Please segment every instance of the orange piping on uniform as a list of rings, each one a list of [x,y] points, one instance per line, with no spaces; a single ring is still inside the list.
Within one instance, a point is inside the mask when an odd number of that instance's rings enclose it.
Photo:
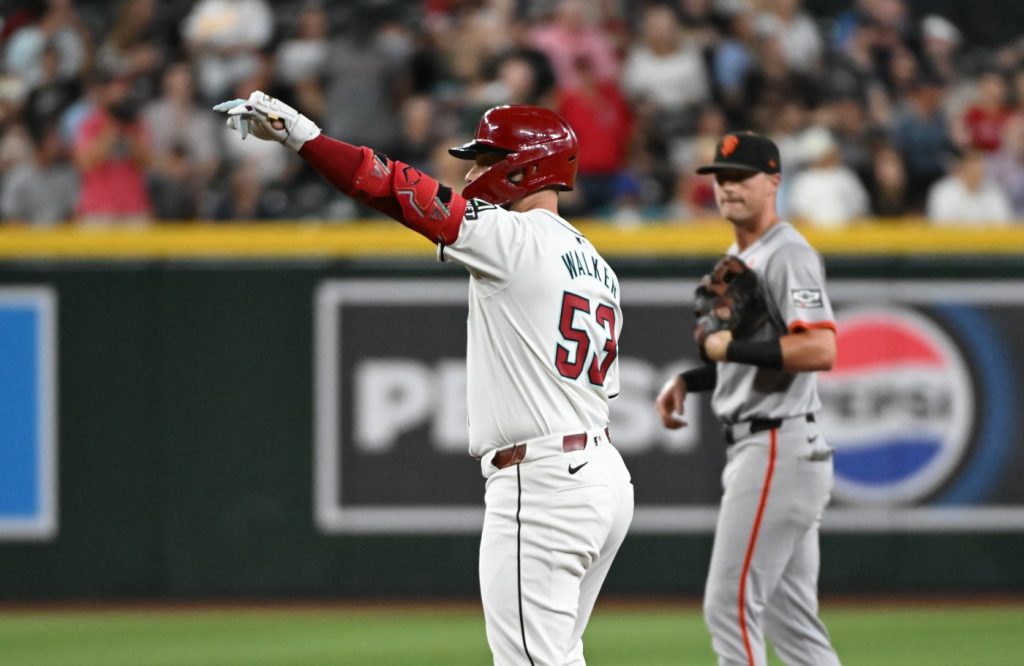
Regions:
[[[739,622],[749,666],[755,666],[754,656],[751,648],[747,629],[745,603],[746,583],[767,501],[773,476],[777,450],[777,429],[772,428],[770,432],[770,448],[768,465],[756,515],[749,541],[740,578],[739,595]]]
[[[830,321],[816,322],[807,322],[798,320],[789,325],[788,330],[791,333],[801,331],[817,329],[827,329],[836,332],[837,328],[835,323]]]

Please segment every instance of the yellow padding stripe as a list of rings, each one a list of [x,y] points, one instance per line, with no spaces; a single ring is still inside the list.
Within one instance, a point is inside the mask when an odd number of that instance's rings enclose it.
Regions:
[[[0,259],[251,259],[395,257],[431,257],[434,247],[419,235],[393,222],[365,222],[334,224],[312,224],[299,222],[251,225],[173,224],[142,228],[86,228],[70,226],[51,229],[0,226]],[[1003,255],[1024,254],[1024,226],[1004,228],[946,227],[936,228],[917,222],[874,222],[857,224],[842,230],[802,229],[814,247],[828,255]],[[731,228],[723,221],[710,221],[693,224],[659,224],[630,228],[617,227],[595,222],[581,222],[577,226],[606,256],[649,257],[676,257],[718,255],[732,242]]]

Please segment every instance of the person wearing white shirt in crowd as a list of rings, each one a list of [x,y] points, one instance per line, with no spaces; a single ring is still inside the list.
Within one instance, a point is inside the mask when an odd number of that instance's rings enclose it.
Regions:
[[[274,19],[269,6],[264,0],[199,0],[185,18],[181,27],[182,36],[195,60],[197,67],[197,83],[202,96],[208,100],[225,96],[232,87],[253,74],[258,68],[257,51],[268,43],[273,36]]]
[[[787,64],[794,70],[802,72],[815,72],[821,64],[824,45],[818,27],[813,19],[801,9],[802,0],[776,0],[768,5],[770,9],[758,18],[762,28],[778,36],[781,42]]]
[[[838,144],[828,129],[821,127],[811,127],[802,134],[798,141],[799,151],[807,168],[795,175],[789,194],[788,213],[792,218],[805,221],[818,226],[839,227],[868,214],[869,198],[867,191],[854,172],[842,163]]]
[[[1013,216],[1009,199],[997,183],[986,177],[983,154],[975,150],[968,150],[961,157],[953,173],[936,182],[928,192],[926,216],[934,225],[956,225],[961,223],[1007,225]]]
[[[623,87],[630,97],[646,99],[660,110],[670,112],[684,111],[706,101],[709,96],[709,89],[701,53],[695,44],[687,43],[676,15],[671,8],[663,5],[654,5],[645,10],[642,22],[642,42],[632,48],[626,60],[622,81]]]

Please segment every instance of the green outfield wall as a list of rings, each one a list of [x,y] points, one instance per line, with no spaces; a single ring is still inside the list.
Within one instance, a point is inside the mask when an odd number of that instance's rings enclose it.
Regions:
[[[153,231],[0,231],[0,341],[13,340],[0,354],[0,414],[0,502],[0,600],[75,599],[476,595],[477,519],[483,488],[477,463],[461,453],[460,433],[436,416],[458,417],[458,406],[441,400],[410,424],[374,438],[366,433],[402,396],[369,395],[360,378],[397,359],[430,392],[459,391],[457,360],[465,351],[463,294],[466,277],[461,268],[434,263],[430,246],[402,228],[371,225],[349,229],[304,227],[182,228]],[[836,434],[858,430],[853,446],[880,445],[898,429],[919,428],[951,461],[927,483],[887,477],[881,481],[904,493],[882,503],[862,501],[855,478],[835,501],[836,522],[824,524],[821,587],[824,593],[1024,592],[1024,462],[1017,387],[1024,362],[1018,347],[1024,333],[1024,237],[1019,233],[943,232],[901,227],[850,232],[817,240],[827,254],[829,273],[852,317],[866,308],[893,315],[887,322],[941,351],[907,385],[918,397],[901,412],[902,396],[883,394],[886,366],[853,368],[826,388],[842,403],[873,404],[877,414],[835,412]],[[639,398],[613,416],[645,510],[606,585],[610,594],[663,596],[700,594],[706,569],[722,450],[706,404],[700,404],[702,426],[686,440],[653,439],[640,406],[666,369],[687,358],[688,292],[727,238],[718,228],[661,227],[629,232],[595,229],[591,235],[620,276],[625,314],[623,349]],[[425,519],[413,525],[401,514],[410,507],[433,507]],[[408,295],[410,285],[436,285],[422,304]],[[910,362],[898,349],[886,364]],[[949,377],[965,377],[963,386],[948,388]],[[338,393],[323,394],[333,373]],[[332,440],[322,424],[339,422]],[[337,476],[320,474],[328,463]]]

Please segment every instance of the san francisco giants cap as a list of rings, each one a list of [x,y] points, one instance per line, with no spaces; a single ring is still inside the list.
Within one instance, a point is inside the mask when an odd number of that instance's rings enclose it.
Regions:
[[[778,147],[771,139],[753,132],[744,131],[726,134],[718,143],[716,147],[715,158],[712,164],[702,166],[697,169],[697,174],[707,174],[725,170],[736,170],[774,174],[780,172],[780,160]]]

